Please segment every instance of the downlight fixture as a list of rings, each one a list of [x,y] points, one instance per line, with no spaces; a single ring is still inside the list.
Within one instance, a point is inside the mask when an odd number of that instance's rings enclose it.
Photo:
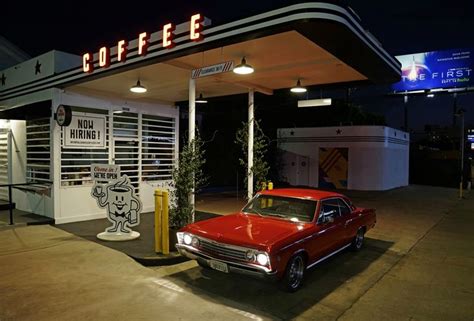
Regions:
[[[243,57],[241,63],[242,64],[237,65],[233,70],[233,72],[237,74],[244,75],[250,74],[254,72],[254,68],[251,65],[247,64],[245,57]]]
[[[307,89],[301,85],[301,82],[299,78],[296,84],[296,86],[291,88],[290,91],[294,93],[303,93],[307,92]]]
[[[141,84],[140,80],[137,80],[137,83],[133,86],[130,89],[131,92],[136,93],[143,93],[147,92],[147,89],[142,85]]]

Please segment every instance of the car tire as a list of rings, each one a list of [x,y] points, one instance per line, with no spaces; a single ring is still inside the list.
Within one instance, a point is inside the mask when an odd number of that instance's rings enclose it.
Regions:
[[[281,281],[281,285],[282,289],[286,291],[291,293],[296,291],[302,287],[305,275],[306,265],[305,258],[301,255],[295,255],[288,262],[284,277]]]
[[[359,228],[352,242],[351,247],[353,251],[360,251],[363,246],[364,241],[365,237],[365,229],[363,228]]]

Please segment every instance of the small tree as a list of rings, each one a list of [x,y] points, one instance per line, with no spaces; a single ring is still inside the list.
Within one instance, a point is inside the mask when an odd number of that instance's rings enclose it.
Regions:
[[[189,144],[185,144],[179,155],[178,164],[172,171],[172,181],[170,219],[170,226],[177,228],[182,227],[191,222],[193,214],[193,207],[190,201],[190,196],[193,192],[197,193],[207,180],[203,172],[203,165],[205,164],[204,151],[203,147],[204,143],[198,134]]]
[[[269,165],[265,160],[265,156],[268,150],[269,141],[261,129],[259,120],[254,120],[253,165],[250,170],[253,174],[255,182],[253,192],[255,192],[261,189],[262,185],[266,180],[269,170]],[[246,187],[248,180],[248,134],[249,122],[243,122],[242,127],[237,131],[235,142],[241,146],[243,158],[239,158],[239,163],[244,167],[246,174],[244,180]]]

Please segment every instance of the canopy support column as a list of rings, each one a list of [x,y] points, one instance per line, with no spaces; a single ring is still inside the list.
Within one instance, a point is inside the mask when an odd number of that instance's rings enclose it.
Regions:
[[[254,140],[254,89],[249,89],[248,100],[248,146],[248,180],[247,193],[248,199],[251,199],[253,195],[253,190],[254,180],[252,168],[253,166],[253,162]]]

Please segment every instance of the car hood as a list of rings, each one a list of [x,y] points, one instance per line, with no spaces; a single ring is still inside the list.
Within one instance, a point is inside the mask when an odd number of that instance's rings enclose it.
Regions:
[[[301,232],[308,224],[292,222],[275,218],[263,217],[251,214],[238,213],[202,221],[187,226],[186,230],[191,233],[220,242],[229,244],[259,248],[266,248],[273,245],[279,241]]]

